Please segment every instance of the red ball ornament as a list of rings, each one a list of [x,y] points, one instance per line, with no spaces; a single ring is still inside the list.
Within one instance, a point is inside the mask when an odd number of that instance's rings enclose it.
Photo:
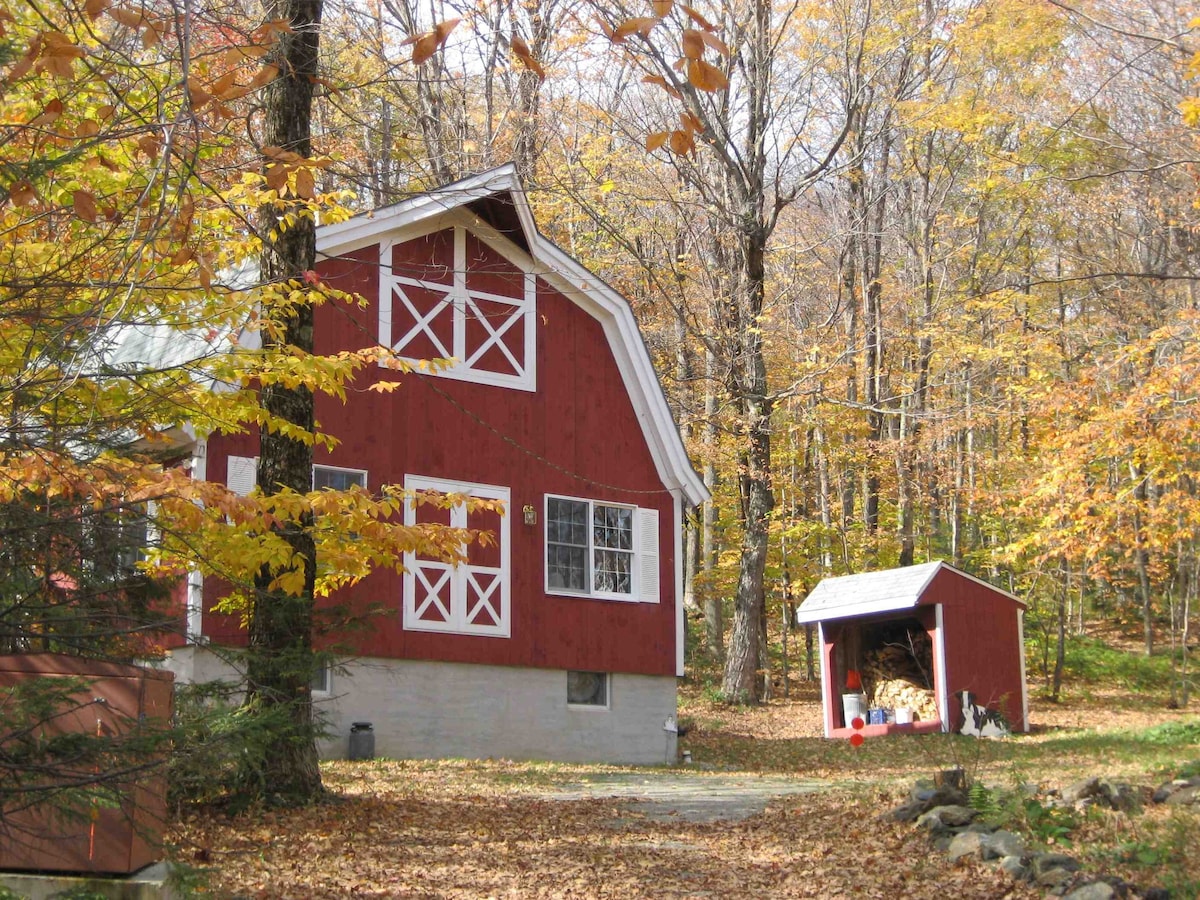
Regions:
[[[857,732],[850,736],[849,741],[852,747],[856,748],[862,745],[864,741],[864,737],[861,733]]]
[[[855,717],[851,723],[851,727],[857,730],[861,730],[865,724],[864,720],[860,717]]]

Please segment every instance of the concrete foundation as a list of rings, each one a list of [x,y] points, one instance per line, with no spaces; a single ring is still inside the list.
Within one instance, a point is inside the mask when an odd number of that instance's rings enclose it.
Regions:
[[[676,709],[676,681],[675,677],[610,674],[607,707],[568,706],[566,671],[425,661],[362,658],[348,661],[334,668],[328,693],[313,693],[317,711],[325,718],[331,736],[319,746],[324,758],[346,758],[352,723],[371,722],[377,758],[496,758],[628,764],[674,764],[678,747],[673,726]],[[215,654],[206,648],[190,647],[176,652],[168,665],[180,679],[232,677],[237,674]]]

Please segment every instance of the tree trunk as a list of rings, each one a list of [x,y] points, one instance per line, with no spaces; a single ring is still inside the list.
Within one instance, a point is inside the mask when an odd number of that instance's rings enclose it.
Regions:
[[[1149,501],[1148,479],[1141,464],[1130,466],[1132,476],[1135,480],[1134,492],[1135,510],[1133,521],[1135,542],[1135,560],[1142,611],[1144,638],[1144,652],[1147,657],[1151,656],[1153,651],[1153,597],[1149,571],[1149,554],[1145,530],[1145,518],[1143,511],[1147,509]]]
[[[703,474],[704,483],[711,497],[703,503],[701,529],[701,566],[706,576],[705,585],[704,611],[707,649],[712,658],[719,662],[723,659],[724,647],[724,628],[723,599],[713,585],[712,577],[718,561],[719,549],[716,544],[715,533],[718,510],[712,496],[715,492],[717,481],[716,465],[712,460],[717,439],[716,421],[718,406],[716,391],[716,362],[712,351],[707,351],[705,358],[705,407],[704,441],[707,451]]]
[[[304,587],[297,596],[270,587],[275,573],[265,568],[258,574],[250,613],[247,703],[280,729],[277,740],[263,761],[259,782],[264,793],[298,803],[323,793],[316,749],[310,686],[315,667],[312,645],[316,561],[311,514],[274,526],[303,565]],[[280,73],[266,88],[263,106],[263,145],[277,146],[305,157],[311,156],[311,116],[318,57],[322,0],[273,0],[266,8],[267,19],[289,22],[290,31],[281,35],[276,58]],[[261,262],[263,282],[273,284],[301,278],[315,264],[315,227],[310,217],[300,217],[282,233],[277,233],[280,211],[264,206],[260,224],[264,240]],[[312,484],[312,446],[262,428],[258,483],[267,496],[288,489],[307,494]],[[313,396],[305,386],[290,388],[273,383],[263,387],[261,401],[267,412],[312,433],[314,423]],[[301,303],[287,311],[282,336],[274,337],[263,331],[265,345],[279,342],[309,353],[313,347],[313,306]]]
[[[765,233],[754,230],[744,237],[745,280],[748,299],[749,324],[741,331],[743,342],[737,363],[740,367],[738,392],[742,398],[745,472],[741,475],[741,493],[744,499],[744,529],[733,623],[722,688],[725,697],[729,702],[755,703],[755,679],[761,663],[758,652],[758,636],[764,609],[764,579],[769,537],[769,517],[772,507],[770,425],[772,402],[767,395],[766,365],[762,337],[756,324],[763,307],[765,292]]]
[[[1066,599],[1069,588],[1069,569],[1064,569],[1064,582],[1057,594],[1056,653],[1051,686],[1051,699],[1058,703],[1065,666],[1065,648],[1067,627],[1066,606]]]

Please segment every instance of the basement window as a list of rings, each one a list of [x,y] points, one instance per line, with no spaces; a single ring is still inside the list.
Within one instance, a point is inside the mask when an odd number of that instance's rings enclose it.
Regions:
[[[567,705],[597,709],[607,709],[609,705],[609,673],[578,671],[568,671],[567,676]]]

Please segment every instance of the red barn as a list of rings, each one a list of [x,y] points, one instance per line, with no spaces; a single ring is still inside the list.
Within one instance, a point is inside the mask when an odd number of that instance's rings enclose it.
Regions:
[[[931,713],[915,716],[913,723],[869,723],[863,731],[867,736],[897,730],[923,732],[960,730],[963,723],[961,693],[970,691],[976,704],[1002,716],[1012,730],[1028,731],[1028,700],[1026,691],[1023,628],[1024,603],[1013,596],[943,562],[936,561],[915,566],[823,579],[801,605],[797,613],[797,624],[816,624],[819,628],[825,737],[848,737],[852,732],[848,716],[861,689],[868,693],[868,703],[880,704],[879,695],[912,677],[913,691],[902,686],[900,696],[914,696],[925,689],[931,692]],[[852,698],[844,703],[842,693],[849,693]]]
[[[366,297],[365,309],[330,304],[316,309],[316,353],[383,344],[409,359],[454,358],[450,369],[399,376],[387,368],[360,375],[348,402],[319,398],[316,419],[341,442],[333,452],[316,451],[314,486],[402,484],[409,488],[464,493],[501,502],[505,515],[417,507],[406,518],[490,530],[498,539],[489,548],[472,547],[466,565],[409,557],[404,575],[376,572],[355,588],[356,597],[387,608],[358,633],[339,636],[354,652],[322,678],[315,695],[335,737],[323,752],[341,756],[352,722],[372,722],[377,754],[393,757],[499,757],[658,763],[675,760],[676,677],[683,674],[682,513],[707,495],[688,459],[627,301],[539,233],[511,165],[318,230],[319,275],[331,285]],[[205,645],[239,642],[237,623],[212,612],[218,588],[193,576],[188,605],[190,644],[173,652],[172,666],[186,680],[221,674],[222,666]],[[257,436],[214,436],[196,443],[192,471],[245,492],[255,485]],[[388,393],[364,390],[375,380],[401,380],[401,389]]]

